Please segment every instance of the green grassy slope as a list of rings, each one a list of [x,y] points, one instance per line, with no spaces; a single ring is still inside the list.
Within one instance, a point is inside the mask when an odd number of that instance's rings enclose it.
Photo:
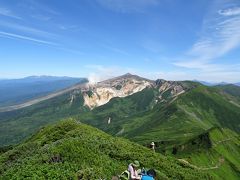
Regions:
[[[109,133],[126,137],[143,144],[153,141],[173,141],[173,144],[180,143],[198,135],[213,127],[224,127],[240,133],[240,108],[236,105],[228,101],[227,97],[224,96],[216,89],[203,86],[199,86],[179,96],[175,101],[169,101],[163,102],[153,105],[155,99],[153,95],[158,93],[152,89],[148,89],[125,98],[119,98],[113,99],[107,104],[97,108],[90,112],[80,114],[78,117],[79,120],[97,127]],[[110,116],[112,119],[111,124],[107,125],[107,120]]]
[[[236,104],[229,102],[228,97],[223,95],[219,91],[214,89],[215,88],[208,88],[203,86],[198,88],[197,88],[179,98],[176,103],[181,106],[184,106],[187,111],[193,113],[196,117],[195,119],[201,120],[200,122],[213,124],[211,125],[215,126],[218,126],[228,128],[234,131],[239,132],[240,132],[240,107]]]
[[[223,85],[215,86],[215,88],[223,92],[225,96],[226,95],[229,95],[228,98],[230,102],[234,104],[239,106],[240,108],[240,86],[235,85],[231,84],[227,84],[229,85]]]
[[[136,159],[140,161],[142,166],[152,168],[158,169],[158,179],[211,179],[207,174],[178,161],[173,158],[163,156],[137,144],[131,142],[127,140],[119,138],[115,138],[87,125],[81,124],[73,120],[69,120],[67,121],[63,121],[54,126],[49,126],[41,130],[25,142],[0,155],[0,179],[76,179],[81,177],[83,179],[97,179],[104,178],[109,179],[114,175],[118,175],[127,168],[128,163],[129,163]]]
[[[239,179],[240,175],[240,139],[239,135],[230,130],[226,129],[214,128],[207,132],[208,140],[206,137],[205,139],[201,138],[201,144],[198,138],[193,139],[187,143],[177,147],[176,157],[183,159],[191,164],[201,170],[207,170],[211,174],[214,179]],[[203,146],[204,143],[209,145],[207,146]]]
[[[232,96],[240,98],[240,86],[235,85],[231,84],[226,84],[228,85],[224,85],[214,86],[217,88],[222,90],[227,93],[231,94]]]

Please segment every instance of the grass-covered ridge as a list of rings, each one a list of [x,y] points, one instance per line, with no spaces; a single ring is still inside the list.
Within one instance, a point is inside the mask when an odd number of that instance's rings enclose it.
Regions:
[[[25,142],[4,153],[0,157],[0,175],[1,179],[71,179],[75,179],[80,176],[84,179],[97,179],[104,178],[109,179],[114,175],[118,175],[127,168],[128,163],[134,160],[139,160],[144,167],[156,168],[158,171],[158,177],[161,179],[206,179],[210,178],[207,174],[178,161],[173,158],[164,156],[158,153],[154,153],[150,150],[137,144],[121,138],[115,138],[101,131],[87,125],[82,124],[72,120],[66,120],[55,125],[44,128]]]
[[[228,129],[218,128],[211,128],[205,132],[183,143],[172,148],[168,148],[164,149],[164,144],[160,143],[157,144],[159,150],[165,154],[172,154],[173,156],[182,160],[201,170],[206,170],[216,179],[225,179],[238,180],[240,176],[240,136],[236,133]]]

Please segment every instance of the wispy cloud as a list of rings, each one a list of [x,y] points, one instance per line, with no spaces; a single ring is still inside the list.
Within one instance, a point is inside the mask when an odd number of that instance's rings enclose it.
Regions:
[[[22,25],[15,23],[11,22],[10,24],[10,22],[0,21],[0,26],[10,28],[15,30],[20,31],[27,33],[32,34],[39,36],[46,37],[56,37],[56,35],[49,32],[48,32],[41,30],[31,27],[25,26],[27,25]]]
[[[76,32],[77,31],[86,32],[87,30],[87,29],[83,27],[79,27],[78,25],[70,25],[64,24],[60,24],[56,26],[61,30],[66,31],[72,31]]]
[[[187,68],[205,69],[207,68],[212,69],[212,63],[215,62],[214,66],[218,66],[217,58],[218,59],[227,54],[231,51],[240,46],[240,41],[240,6],[236,6],[230,9],[224,7],[217,11],[209,18],[204,20],[203,29],[202,35],[201,35],[200,39],[196,41],[192,47],[186,54],[182,59],[186,59],[182,61],[181,60],[173,63],[174,65]]]
[[[4,16],[17,19],[23,19],[19,16],[18,16],[11,11],[11,10],[6,8],[0,7],[0,15],[3,16]]]
[[[159,4],[159,0],[97,0],[98,3],[104,7],[110,10],[117,12],[123,13],[140,12],[144,12],[146,8],[151,7],[149,6],[154,6]]]
[[[233,8],[226,9],[220,10],[218,11],[220,15],[228,16],[239,15],[240,13],[240,7],[235,7]]]
[[[211,66],[207,65],[206,69],[200,72],[192,71],[192,69],[186,69],[185,71],[177,70],[172,70],[168,71],[164,70],[163,71],[143,72],[138,72],[138,74],[139,74],[150,79],[155,79],[176,80],[199,80],[211,82],[220,82],[224,81],[225,82],[234,83],[239,82],[240,72],[240,64],[236,65],[222,65],[218,65],[212,64]]]
[[[58,44],[53,42],[43,40],[34,38],[27,36],[20,35],[18,34],[10,33],[2,31],[0,31],[0,36],[7,38],[11,38],[12,40],[12,38],[16,39],[20,39],[30,41],[37,43],[43,44],[50,45],[58,46]]]

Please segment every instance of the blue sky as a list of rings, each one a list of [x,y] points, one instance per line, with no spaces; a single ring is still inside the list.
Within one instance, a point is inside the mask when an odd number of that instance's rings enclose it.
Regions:
[[[18,78],[31,75],[49,75],[62,76],[89,77],[95,80],[100,80],[130,72],[153,79],[160,78],[171,80],[191,80],[195,79],[216,82],[222,81],[233,82],[240,82],[240,0],[184,0],[180,1],[168,0],[53,0],[0,0],[0,78]]]

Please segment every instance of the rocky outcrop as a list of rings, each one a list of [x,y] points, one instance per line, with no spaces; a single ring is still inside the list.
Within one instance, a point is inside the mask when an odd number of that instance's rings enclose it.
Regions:
[[[160,95],[161,96],[168,92],[168,96],[175,97],[185,92],[185,89],[182,83],[175,81],[168,81],[161,79],[155,81],[156,87],[159,89]]]
[[[150,80],[134,75],[128,74],[124,74],[126,75],[121,76],[111,79],[94,84],[88,84],[83,88],[81,90],[83,97],[84,101],[84,105],[92,109],[99,106],[103,105],[109,102],[112,98],[119,97],[125,97],[141,91],[146,88],[155,88],[159,90],[159,97],[157,97],[156,102],[163,101],[167,98],[173,98],[185,92],[185,90],[182,84],[178,82],[174,81],[168,81],[160,79],[155,81]]]
[[[122,76],[98,83],[93,85],[89,84],[87,90],[83,91],[84,105],[87,106],[92,109],[92,108],[100,106],[105,104],[109,102],[112,98],[117,97],[125,97],[143,90],[144,89],[148,87],[152,87],[154,86],[154,82],[150,80],[145,79],[135,75],[127,74]]]

